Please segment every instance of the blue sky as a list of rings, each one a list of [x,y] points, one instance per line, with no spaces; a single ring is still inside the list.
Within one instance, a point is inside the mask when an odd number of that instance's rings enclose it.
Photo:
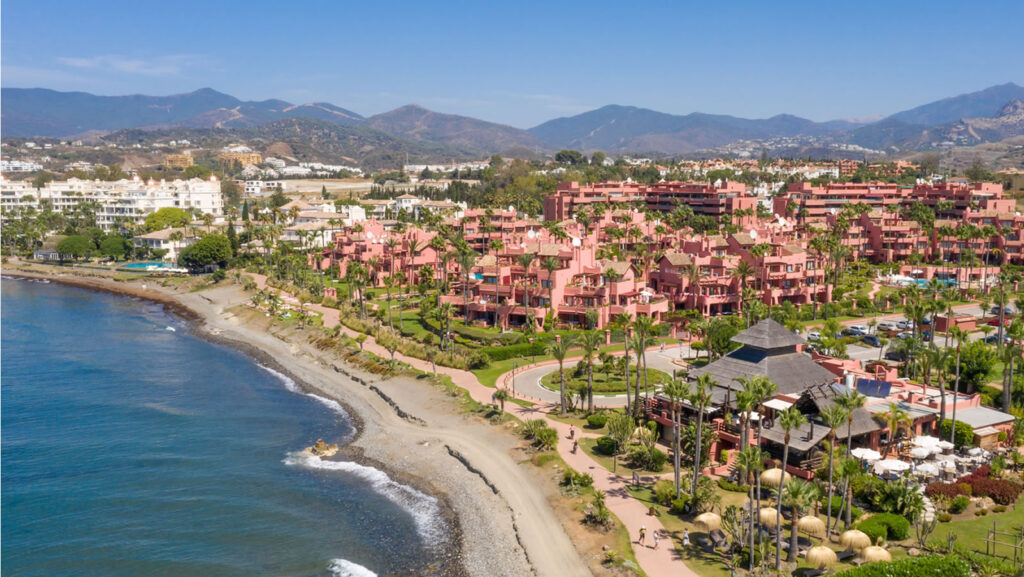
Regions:
[[[942,98],[1008,82],[1024,85],[1024,1],[742,2],[447,2],[411,1],[233,2],[220,0],[161,2],[6,0],[0,6],[0,81],[4,87],[39,87],[107,94],[175,94],[208,86],[246,100],[279,98],[296,103],[326,101],[368,116],[412,102],[437,111],[467,115],[524,128],[609,104],[633,105],[681,115],[695,111],[761,118],[786,112],[817,120],[884,115]]]

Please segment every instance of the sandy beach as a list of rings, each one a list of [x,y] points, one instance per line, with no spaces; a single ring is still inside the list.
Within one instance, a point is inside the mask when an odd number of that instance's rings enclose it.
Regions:
[[[512,451],[518,442],[515,436],[476,418],[460,414],[456,402],[438,387],[408,378],[383,378],[359,371],[306,343],[305,334],[285,335],[275,331],[265,320],[239,307],[249,299],[239,286],[228,284],[199,292],[180,292],[151,278],[119,282],[103,274],[34,267],[34,273],[7,264],[3,275],[33,276],[89,289],[118,293],[159,302],[192,322],[195,334],[233,346],[289,377],[306,390],[339,401],[356,421],[360,435],[343,450],[345,457],[383,470],[395,480],[437,497],[452,517],[448,521],[453,543],[447,552],[452,572],[473,576],[522,575],[579,576],[591,574],[550,505],[537,469],[517,463]]]

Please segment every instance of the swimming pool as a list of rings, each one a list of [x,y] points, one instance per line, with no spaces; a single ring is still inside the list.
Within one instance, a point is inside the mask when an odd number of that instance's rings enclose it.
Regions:
[[[920,287],[926,287],[929,281],[922,279],[915,279],[910,282]],[[951,285],[955,284],[955,281],[951,279],[936,279],[940,285]]]
[[[119,268],[137,270],[163,269],[166,268],[174,268],[175,265],[171,263],[157,262],[141,262],[137,263],[132,263],[126,264]]]

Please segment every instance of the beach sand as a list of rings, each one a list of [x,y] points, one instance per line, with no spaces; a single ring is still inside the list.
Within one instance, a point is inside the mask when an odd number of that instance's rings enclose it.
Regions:
[[[460,414],[457,403],[440,388],[410,378],[383,378],[364,373],[307,344],[303,332],[288,336],[270,331],[268,320],[238,308],[250,298],[238,286],[229,284],[199,292],[186,292],[164,287],[152,278],[117,283],[107,275],[84,276],[59,269],[37,269],[39,277],[86,288],[118,293],[159,302],[193,322],[196,335],[232,345],[295,380],[303,389],[339,401],[357,421],[360,435],[345,450],[346,456],[386,471],[393,479],[440,498],[457,519],[449,519],[455,542],[448,553],[456,572],[474,576],[582,576],[591,574],[550,505],[540,474],[534,467],[517,463],[512,453],[518,442],[515,436],[476,418]],[[3,274],[33,275],[10,265],[4,267]],[[402,418],[392,403],[411,418]]]

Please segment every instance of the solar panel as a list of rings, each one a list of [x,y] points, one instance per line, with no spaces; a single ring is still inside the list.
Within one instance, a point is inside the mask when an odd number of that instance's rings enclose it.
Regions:
[[[883,381],[864,379],[858,379],[857,384],[857,391],[866,396],[881,398],[886,398],[889,396],[891,389],[891,383]]]

